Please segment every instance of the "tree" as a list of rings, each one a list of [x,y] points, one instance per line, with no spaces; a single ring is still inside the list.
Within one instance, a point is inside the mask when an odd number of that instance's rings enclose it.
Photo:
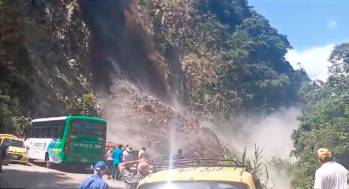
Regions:
[[[349,45],[346,43],[335,47],[329,59],[331,63],[329,79],[325,82],[312,82],[304,88],[302,92],[305,103],[300,119],[301,123],[300,127],[294,132],[292,138],[294,142],[294,148],[293,155],[299,160],[292,169],[294,177],[292,182],[296,189],[311,189],[313,186],[315,170],[320,166],[316,158],[316,150],[321,147],[329,148],[333,152],[336,159],[347,167],[349,166],[349,86],[348,81],[349,77],[348,73],[349,55]]]
[[[64,102],[66,108],[67,114],[74,115],[85,115],[96,116],[99,114],[100,110],[100,108],[98,104],[96,96],[92,93],[83,94],[83,95],[79,97],[76,96],[71,98],[67,97]]]

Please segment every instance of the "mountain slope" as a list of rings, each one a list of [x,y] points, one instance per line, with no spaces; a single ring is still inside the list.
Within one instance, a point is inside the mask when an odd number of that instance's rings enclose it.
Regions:
[[[0,113],[1,131],[11,132],[22,129],[18,120],[26,120],[26,116],[35,117],[56,116],[64,114],[80,114],[101,115],[107,118],[111,126],[116,125],[127,132],[141,134],[145,129],[144,117],[158,120],[167,119],[169,123],[151,122],[151,127],[159,131],[158,135],[164,146],[154,146],[154,150],[160,150],[169,143],[169,137],[162,137],[178,126],[197,125],[186,132],[180,129],[177,133],[181,141],[186,141],[181,146],[194,146],[194,149],[186,149],[194,155],[198,150],[199,155],[204,149],[206,138],[219,155],[223,153],[221,145],[213,132],[200,126],[200,121],[210,121],[214,124],[224,127],[225,123],[242,114],[273,112],[281,107],[293,105],[299,103],[298,89],[307,77],[304,71],[295,71],[283,57],[290,45],[286,37],[270,26],[267,20],[257,13],[243,0],[144,0],[92,1],[88,0],[46,1],[39,0],[25,1],[0,1],[1,18],[0,41],[1,52],[0,62],[1,108]],[[125,116],[136,121],[131,121],[126,124],[118,124],[118,107],[124,107],[126,102],[132,105],[126,111]],[[138,107],[153,107],[143,111],[143,118],[138,117]],[[119,97],[124,91],[135,91],[134,95]],[[158,113],[157,107],[165,107],[165,114]],[[195,133],[202,133],[202,137],[193,137]],[[137,105],[139,100],[144,101],[142,105]],[[147,110],[156,112],[147,115]]]

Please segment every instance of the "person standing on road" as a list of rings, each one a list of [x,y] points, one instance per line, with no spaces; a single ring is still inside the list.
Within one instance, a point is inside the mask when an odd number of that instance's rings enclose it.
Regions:
[[[332,154],[328,149],[324,148],[321,148],[317,150],[318,157],[321,164],[321,167],[316,170],[315,177],[314,189],[348,189],[347,179],[348,171],[345,167],[338,163],[333,161]]]
[[[119,171],[120,173],[119,169],[119,165],[122,161],[122,155],[123,153],[122,146],[120,143],[117,148],[118,149],[114,149],[112,153],[113,165],[113,167],[112,178],[115,179],[119,180]]]
[[[5,165],[3,164],[7,165],[8,162],[6,161],[8,161],[7,156],[9,146],[8,144],[3,142],[0,147],[0,174],[2,171],[2,165]]]
[[[183,152],[183,150],[182,149],[178,149],[177,153],[174,158],[176,160],[180,160],[184,159]]]
[[[109,188],[108,184],[104,182],[102,177],[103,177],[105,169],[106,169],[106,165],[104,161],[100,161],[96,163],[94,167],[94,174],[90,177],[88,178],[81,184],[79,189],[109,189]]]
[[[146,157],[146,148],[144,147],[142,147],[138,154],[138,159],[145,159]]]
[[[124,162],[120,164],[120,179],[125,183],[126,189],[135,189],[138,184],[140,181],[141,180],[150,173],[150,169],[152,169],[151,165],[150,167],[150,162],[146,160],[144,158],[139,160],[134,161],[130,161]],[[136,166],[136,172],[134,173],[131,171],[131,167],[134,167],[132,166]]]
[[[1,145],[0,148],[0,174],[2,171],[2,166],[5,160],[6,156],[6,150],[4,145]]]
[[[108,171],[107,176],[108,174],[108,179],[111,179],[112,172],[113,160],[112,153],[114,148],[115,150],[115,147],[113,146],[112,149],[109,149],[106,154],[106,162]]]
[[[122,160],[123,162],[130,161],[132,160],[132,156],[131,153],[132,149],[131,148],[127,146],[128,147],[123,148],[125,149],[123,152],[123,157],[122,155],[123,159]]]

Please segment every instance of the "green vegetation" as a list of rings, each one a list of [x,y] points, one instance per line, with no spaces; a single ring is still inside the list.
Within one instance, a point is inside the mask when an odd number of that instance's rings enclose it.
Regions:
[[[220,125],[230,121],[240,114],[257,113],[268,113],[278,109],[300,103],[304,103],[300,128],[293,133],[294,147],[293,155],[298,159],[297,163],[291,165],[275,160],[274,165],[285,167],[291,166],[293,183],[296,189],[312,189],[314,172],[319,165],[315,156],[316,149],[320,147],[330,148],[341,163],[349,167],[349,128],[349,43],[337,46],[331,56],[330,76],[326,82],[315,81],[310,82],[304,70],[294,70],[284,58],[286,51],[291,47],[286,37],[270,26],[269,22],[250,7],[246,0],[139,0],[137,10],[131,5],[115,6],[128,13],[111,14],[106,13],[109,19],[121,24],[116,29],[104,23],[92,23],[96,28],[86,28],[87,23],[81,15],[81,1],[39,1],[45,3],[30,3],[33,1],[0,1],[0,132],[20,132],[28,122],[30,117],[45,117],[66,114],[98,115],[100,110],[96,96],[97,90],[92,87],[92,83],[106,83],[110,81],[91,81],[96,70],[90,69],[103,67],[102,75],[113,73],[124,80],[122,70],[112,70],[113,65],[105,68],[103,63],[109,61],[117,64],[120,57],[134,58],[133,63],[145,59],[155,59],[161,62],[161,70],[171,93],[190,109]],[[152,37],[137,36],[142,39],[143,47],[139,47],[138,40],[119,40],[128,30],[121,27],[131,27],[133,34],[150,33]],[[108,34],[105,41],[112,41],[116,43],[99,46],[93,43],[91,36],[98,34],[103,36]],[[257,170],[262,170],[263,166],[256,161],[248,161],[243,157],[243,162],[247,162]],[[139,50],[151,48],[154,42],[155,49],[140,53],[133,57],[132,48]],[[132,43],[125,51],[119,41]],[[116,49],[123,49],[119,52],[132,55],[114,56]],[[102,60],[100,62],[88,64],[90,59]],[[97,50],[95,54],[89,48],[94,45]],[[99,25],[105,26],[101,31],[97,31]],[[114,5],[120,5],[119,1],[111,2]],[[255,158],[259,158],[261,154],[257,153]],[[90,1],[87,5],[95,5]]]
[[[184,80],[171,83],[183,82],[179,90],[184,96],[185,104],[221,120],[221,118],[228,119],[235,115],[247,112],[270,112],[282,107],[292,105],[299,102],[298,91],[304,81],[308,80],[307,76],[303,70],[294,70],[284,58],[286,52],[290,45],[286,37],[278,33],[276,29],[272,28],[266,19],[248,7],[246,0],[213,1],[193,0],[179,1],[175,0],[169,1],[155,0],[148,4],[141,1],[140,5],[144,7],[152,18],[157,47],[167,59],[170,65],[170,76],[178,74],[178,70],[171,70],[171,64],[180,64],[184,69]],[[172,61],[173,57],[178,57],[178,62]]]
[[[215,1],[211,0],[139,0],[138,5],[138,14],[128,16],[133,18],[123,18],[115,17],[114,19],[135,19],[141,25],[138,29],[145,29],[153,35],[156,50],[160,53],[166,64],[162,70],[171,91],[187,106],[205,116],[223,123],[237,115],[249,112],[270,112],[282,107],[298,103],[299,99],[298,90],[307,77],[303,71],[295,71],[283,57],[290,45],[286,38],[271,27],[267,20],[249,7],[246,0]],[[73,0],[65,2],[18,1],[0,1],[0,23],[3,27],[0,31],[0,64],[1,108],[0,113],[1,131],[8,125],[12,117],[28,115],[36,117],[70,113],[96,114],[96,99],[90,95],[97,92],[92,89],[92,83],[106,83],[110,81],[92,81],[96,64],[89,65],[91,40],[96,28],[87,28],[81,13],[81,2]],[[97,54],[107,54],[97,60],[109,60],[108,55],[115,44],[111,44]],[[112,29],[110,35],[116,35]],[[115,45],[122,47],[122,43]],[[123,24],[123,20],[117,21]],[[142,59],[149,57],[138,57]]]
[[[329,67],[330,75],[326,82],[322,82],[314,81],[304,88],[302,93],[305,99],[305,103],[301,118],[301,127],[293,133],[294,146],[295,148],[293,152],[294,156],[299,160],[292,169],[294,177],[292,182],[296,189],[311,189],[313,186],[315,170],[320,166],[316,158],[316,150],[321,147],[329,148],[334,154],[336,160],[348,167],[349,163],[348,153],[349,143],[349,81],[349,43],[336,46],[330,57],[331,66]]]
[[[65,114],[70,115],[83,115],[96,116],[98,115],[100,110],[97,100],[96,96],[92,93],[88,93],[90,94],[84,94],[80,97],[76,97],[76,96],[72,98],[66,99],[64,102],[67,113]]]
[[[45,4],[41,3],[43,1],[18,1],[0,1],[0,23],[1,27],[0,32],[0,132],[8,132],[12,133],[19,132],[23,129],[24,121],[29,116],[33,118],[62,115],[67,111],[75,115],[76,111],[67,110],[65,102],[71,99],[83,99],[76,105],[85,113],[90,113],[95,114],[96,111],[90,111],[94,105],[90,104],[95,100],[89,98],[89,93],[90,89],[88,68],[82,64],[87,55],[87,41],[88,35],[81,20],[80,16],[77,12],[78,7],[75,1],[70,1],[59,5],[52,1]]]
[[[247,156],[247,152],[246,148],[240,153],[242,154],[235,154],[228,151],[225,152],[224,156],[224,160],[227,160],[227,164],[231,163],[228,161],[231,161],[233,165],[243,167],[248,171],[252,173],[253,173],[256,178],[255,180],[256,188],[259,189],[271,189],[272,187],[269,182],[269,175],[268,171],[267,164],[268,163],[263,160],[263,152],[261,148],[256,145],[255,145],[253,150],[253,154],[249,159]]]

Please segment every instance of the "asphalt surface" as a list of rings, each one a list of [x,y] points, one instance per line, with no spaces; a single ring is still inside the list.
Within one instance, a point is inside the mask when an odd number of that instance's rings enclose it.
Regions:
[[[10,164],[7,166],[3,166],[3,171],[0,175],[0,188],[15,188],[38,189],[63,189],[78,188],[83,180],[90,176],[90,174],[84,173],[74,173],[70,171],[68,172],[60,170],[54,169],[49,169],[45,167],[35,164],[24,165],[18,164]],[[105,178],[105,180],[108,184],[110,189],[120,189],[124,188],[124,184],[121,182],[113,180],[109,180]]]

